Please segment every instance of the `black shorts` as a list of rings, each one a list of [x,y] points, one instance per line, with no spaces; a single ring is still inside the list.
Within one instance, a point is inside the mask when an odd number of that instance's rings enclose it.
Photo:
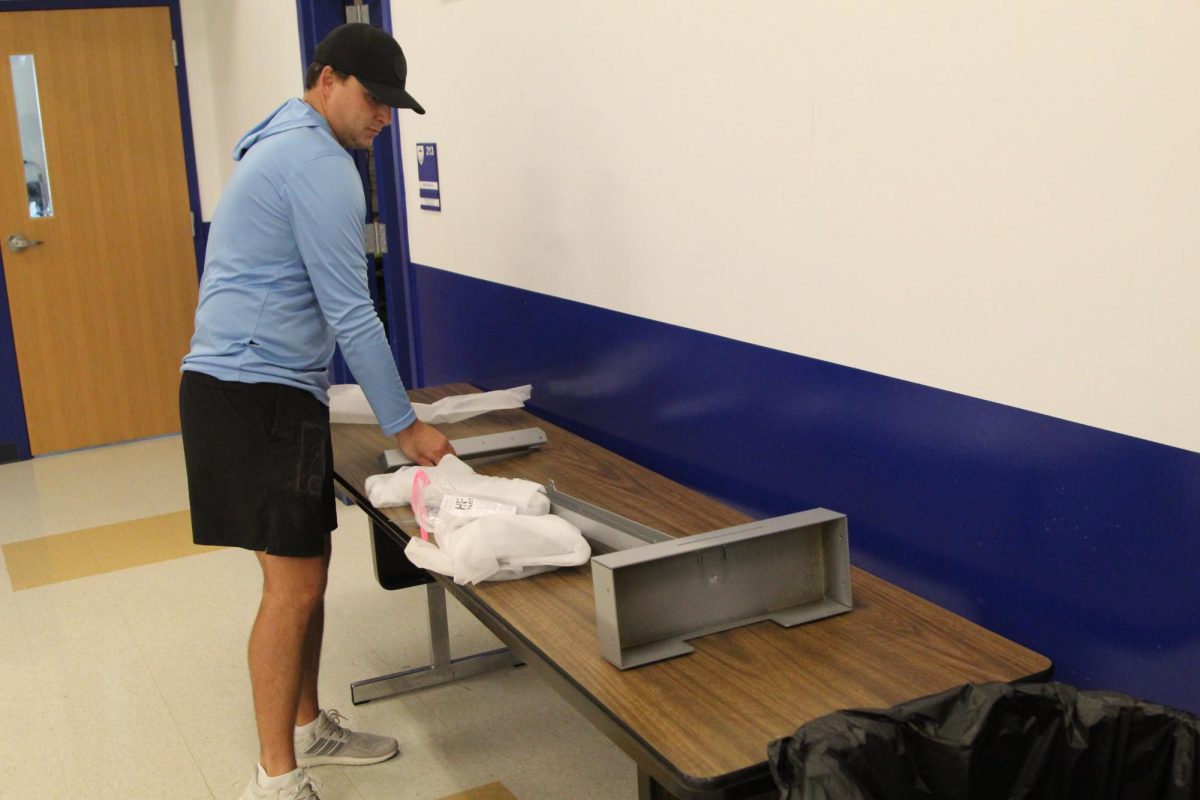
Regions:
[[[181,380],[180,403],[182,434],[190,500],[193,537],[196,544],[240,547],[279,556],[311,557],[325,554],[329,533],[337,527],[328,408],[306,390],[273,383],[246,383],[223,381],[202,373],[185,371]]]

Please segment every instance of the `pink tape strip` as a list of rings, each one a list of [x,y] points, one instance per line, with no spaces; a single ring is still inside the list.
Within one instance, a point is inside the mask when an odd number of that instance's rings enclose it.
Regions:
[[[411,507],[418,524],[422,540],[429,541],[429,534],[426,529],[427,513],[423,500],[423,491],[430,483],[430,479],[427,473],[422,468],[414,471],[411,496]]]

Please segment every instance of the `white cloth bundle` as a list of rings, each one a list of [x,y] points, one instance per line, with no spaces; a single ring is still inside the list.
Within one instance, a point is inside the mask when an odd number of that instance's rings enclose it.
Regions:
[[[561,566],[575,566],[586,562],[590,556],[590,547],[578,528],[562,518],[549,514],[550,503],[541,484],[532,481],[480,475],[455,455],[447,455],[434,467],[405,467],[393,473],[368,477],[365,487],[368,499],[378,508],[404,505],[412,503],[414,476],[422,469],[441,493],[487,501],[507,507],[508,513],[492,513],[475,519],[465,516],[440,516],[433,532],[436,543],[416,538],[410,540],[405,551],[410,561],[419,567],[450,576],[460,584],[525,577]]]
[[[576,566],[587,562],[590,557],[590,547],[577,527],[561,518],[550,514],[539,516],[501,515],[485,516],[458,528],[436,533],[436,543],[412,537],[405,549],[406,556],[416,566],[450,576],[457,584],[476,583],[486,580],[508,580],[525,577],[563,566]]]
[[[467,419],[494,410],[520,408],[531,398],[531,384],[508,389],[446,397],[431,404],[412,403],[418,419],[429,424],[447,424]],[[329,387],[330,420],[335,423],[378,424],[377,419],[360,386],[356,384],[338,384]]]
[[[476,474],[472,468],[456,456],[447,454],[435,467],[404,467],[392,473],[367,477],[365,484],[367,499],[377,508],[395,507],[410,504],[412,497],[413,474],[419,469],[424,470],[432,479],[452,486],[455,493],[490,500],[515,507],[519,515],[541,515],[549,512],[550,504],[542,485],[532,481]]]

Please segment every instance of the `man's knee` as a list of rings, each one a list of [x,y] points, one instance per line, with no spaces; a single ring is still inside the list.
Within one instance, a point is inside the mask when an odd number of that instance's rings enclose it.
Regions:
[[[322,603],[327,583],[328,567],[325,557],[306,558],[296,558],[258,554],[263,567],[263,602],[281,603],[300,611],[311,611]]]

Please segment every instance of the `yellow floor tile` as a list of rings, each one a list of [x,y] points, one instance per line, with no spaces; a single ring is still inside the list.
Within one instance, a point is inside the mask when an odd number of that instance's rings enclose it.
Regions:
[[[216,547],[198,546],[192,544],[189,511],[178,512],[6,544],[3,549],[13,589],[20,590],[216,550]]]
[[[19,590],[92,575],[102,571],[97,568],[91,552],[77,535],[69,533],[6,544],[2,547],[13,589]]]
[[[489,784],[442,798],[441,800],[518,800],[501,782],[494,782]]]

